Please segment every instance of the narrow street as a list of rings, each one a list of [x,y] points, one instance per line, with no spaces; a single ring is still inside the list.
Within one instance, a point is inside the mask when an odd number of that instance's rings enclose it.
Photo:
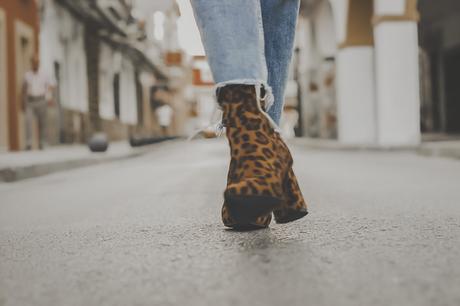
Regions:
[[[299,145],[292,147],[297,175],[310,206],[310,216],[295,223],[284,225],[273,224],[270,229],[253,232],[237,232],[226,230],[220,222],[221,195],[224,187],[227,167],[227,149],[224,140],[199,140],[188,142],[171,142],[154,146],[151,152],[140,157],[88,167],[8,184],[0,184],[0,305],[265,305],[402,305],[460,305],[460,161],[421,157],[409,152],[331,150],[308,149]]]

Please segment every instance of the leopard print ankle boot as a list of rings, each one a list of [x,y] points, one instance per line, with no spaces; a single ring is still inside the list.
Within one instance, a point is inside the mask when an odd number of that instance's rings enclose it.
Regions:
[[[307,215],[308,213],[307,206],[304,200],[295,175],[291,167],[287,177],[284,181],[283,186],[284,198],[279,207],[273,211],[276,223],[281,224],[292,222],[297,220]],[[227,203],[225,201],[222,208],[222,219],[225,226],[240,230],[251,230],[267,228],[271,222],[272,218],[272,213],[258,218],[253,222],[246,224],[239,223],[233,219],[229,212]],[[229,169],[232,169],[231,165]],[[229,170],[230,175],[231,170]]]
[[[292,159],[288,150],[275,141],[276,133],[267,116],[262,109],[256,94],[255,85],[228,85],[219,89],[218,96],[218,101],[223,111],[223,124],[226,128],[226,133],[231,151],[231,160],[227,185],[224,195],[225,203],[222,211],[225,225],[256,225],[267,226],[271,218],[271,214],[276,208],[280,207],[284,199],[283,188],[284,179],[292,165]]]

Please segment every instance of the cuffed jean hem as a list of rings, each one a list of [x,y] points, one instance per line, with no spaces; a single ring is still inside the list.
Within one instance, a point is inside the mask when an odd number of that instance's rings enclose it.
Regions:
[[[256,95],[260,100],[265,102],[265,112],[267,112],[272,106],[274,102],[274,96],[271,88],[266,81],[263,81],[255,79],[234,79],[236,80],[231,80],[217,83],[215,87],[216,96],[218,95],[219,89],[228,85],[254,85],[256,89]],[[261,89],[263,87],[265,91],[265,97],[260,97]]]
[[[234,79],[236,80],[231,80],[223,82],[218,83],[216,86],[216,96],[219,92],[219,89],[228,85],[254,85],[257,99],[258,106],[263,115],[268,119],[271,125],[275,131],[280,132],[280,129],[277,123],[270,116],[267,112],[274,103],[274,96],[272,92],[272,88],[268,84],[267,82],[255,79]],[[265,110],[262,109],[260,105],[260,101],[265,101]],[[264,97],[261,97],[261,92],[263,86],[265,93]]]

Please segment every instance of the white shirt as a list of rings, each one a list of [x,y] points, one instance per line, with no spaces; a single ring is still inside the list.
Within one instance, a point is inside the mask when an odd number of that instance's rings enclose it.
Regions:
[[[25,75],[24,80],[26,87],[26,92],[27,96],[35,97],[39,97],[46,96],[49,92],[49,87],[54,85],[53,81],[45,75],[39,71],[37,72],[32,71],[28,71]]]
[[[160,126],[168,126],[171,124],[173,112],[172,108],[168,105],[166,104],[157,108],[156,112]]]

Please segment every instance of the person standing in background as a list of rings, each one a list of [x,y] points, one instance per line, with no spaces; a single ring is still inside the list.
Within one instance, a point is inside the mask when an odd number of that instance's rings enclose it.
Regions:
[[[34,55],[31,60],[32,69],[25,74],[23,83],[22,96],[22,107],[26,114],[26,150],[31,150],[33,142],[33,129],[34,117],[37,121],[39,130],[39,149],[42,150],[46,143],[46,131],[47,109],[47,104],[52,105],[53,101],[54,82],[39,70],[40,64],[38,56]]]
[[[166,137],[169,136],[169,127],[172,123],[173,111],[172,107],[166,103],[161,104],[156,110],[156,113],[159,124],[162,130],[162,136]]]

